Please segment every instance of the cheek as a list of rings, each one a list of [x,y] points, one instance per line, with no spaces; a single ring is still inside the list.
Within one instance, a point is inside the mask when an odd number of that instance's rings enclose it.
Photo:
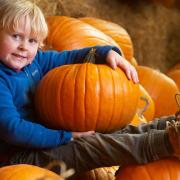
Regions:
[[[7,40],[5,39],[4,41],[4,38],[0,44],[0,48],[4,49],[2,50],[9,49],[11,45],[10,46],[11,43],[8,38]]]
[[[0,45],[0,58],[5,58],[8,54],[12,53],[12,51],[11,47],[3,46],[2,48]]]
[[[30,52],[29,57],[30,62],[32,62],[34,59],[37,53],[37,49],[34,49]]]

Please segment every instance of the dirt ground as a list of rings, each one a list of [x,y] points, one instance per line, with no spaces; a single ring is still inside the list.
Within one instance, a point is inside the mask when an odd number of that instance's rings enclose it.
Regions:
[[[176,5],[172,7],[166,7],[159,3],[153,3],[152,0],[110,0],[112,1],[106,0],[36,0],[36,2],[43,10],[46,15],[65,15],[73,17],[83,17],[90,16],[112,21],[120,25],[127,30],[132,40],[134,49],[134,56],[140,65],[147,65],[155,68],[165,72],[172,66],[178,62],[180,62],[180,32],[180,6],[177,2]]]

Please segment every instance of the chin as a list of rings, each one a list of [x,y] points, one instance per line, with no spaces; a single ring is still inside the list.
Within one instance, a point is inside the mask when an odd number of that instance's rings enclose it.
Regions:
[[[13,70],[17,72],[21,71],[22,70],[24,66],[22,67],[12,67]]]

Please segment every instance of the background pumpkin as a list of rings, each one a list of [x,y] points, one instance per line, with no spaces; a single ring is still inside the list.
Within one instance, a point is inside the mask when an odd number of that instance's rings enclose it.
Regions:
[[[140,84],[144,87],[152,98],[155,104],[155,113],[154,117],[159,117],[161,116],[175,114],[175,113],[178,109],[178,107],[175,98],[175,94],[179,92],[178,88],[176,84],[173,80],[163,73],[152,68],[144,66],[137,66],[136,68],[138,72]]]
[[[131,61],[134,55],[133,44],[131,38],[126,30],[118,24],[105,20],[93,17],[82,17],[84,18],[80,18],[80,20],[93,26],[112,38],[112,39],[116,41],[116,42],[122,50],[126,59],[130,61]]]
[[[128,61],[135,67],[138,65],[138,62],[135,57],[132,57],[131,60]]]
[[[175,69],[170,71],[167,75],[174,80],[177,85],[180,91],[180,67],[179,69]]]
[[[0,179],[3,180],[35,180],[39,179],[43,180],[61,180],[65,179],[61,177],[55,173],[49,170],[36,166],[25,164],[17,164],[19,165],[15,165],[5,166],[0,168]]]
[[[46,40],[46,49],[65,50],[69,50],[82,48],[91,46],[100,45],[112,45],[117,47],[120,48],[116,42],[113,39],[102,32],[86,23],[82,22],[82,21],[75,18],[64,16],[47,16],[46,19],[49,29],[49,34]]]
[[[41,81],[37,89],[35,101],[37,111],[43,123],[52,128],[60,129],[64,129],[72,131],[83,131],[94,130],[100,132],[109,132],[120,128],[130,123],[136,111],[139,95],[139,85],[129,81],[123,71],[118,68],[115,71],[106,65],[87,63],[81,64],[74,64],[62,66],[54,69],[47,73]]]
[[[154,161],[154,162],[143,165],[131,165],[123,167],[121,167],[118,171],[116,178],[116,180],[141,180],[139,179],[148,180],[152,180],[150,179],[157,180],[179,180],[180,178],[180,161],[176,159],[163,159],[165,160]]]
[[[169,69],[167,73],[171,72],[169,71],[180,69],[180,63],[178,63],[176,64]]]

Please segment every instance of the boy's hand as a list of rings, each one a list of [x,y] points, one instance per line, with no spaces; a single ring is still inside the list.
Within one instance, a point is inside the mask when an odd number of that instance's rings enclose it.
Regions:
[[[84,136],[86,136],[90,135],[95,134],[95,131],[89,131],[85,132],[72,132],[72,136],[74,139],[77,138]]]
[[[110,50],[107,55],[106,60],[107,64],[109,64],[111,68],[116,69],[117,66],[122,69],[125,73],[128,79],[134,81],[132,82],[137,83],[139,82],[138,77],[137,71],[136,70],[134,66],[129,63],[131,62],[129,62],[124,58],[116,52],[114,50]]]

